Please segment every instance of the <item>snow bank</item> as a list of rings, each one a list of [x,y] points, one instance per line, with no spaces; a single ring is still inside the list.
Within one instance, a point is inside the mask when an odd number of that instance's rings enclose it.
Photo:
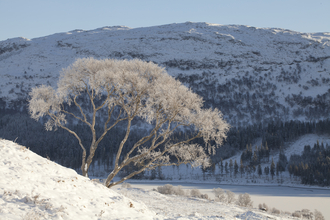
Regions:
[[[65,168],[53,162],[39,156],[24,147],[10,141],[0,139],[0,171],[1,175],[0,182],[0,219],[9,219],[13,220],[17,219],[71,219],[89,219],[154,219],[155,213],[149,210],[144,204],[133,201],[102,185],[78,174],[71,169]]]

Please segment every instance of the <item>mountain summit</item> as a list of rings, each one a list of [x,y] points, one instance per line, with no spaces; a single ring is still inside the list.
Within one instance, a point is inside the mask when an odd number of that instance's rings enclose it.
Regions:
[[[227,119],[234,125],[242,125],[275,119],[286,120],[296,119],[303,120],[315,120],[327,118],[330,107],[329,102],[330,94],[329,90],[330,78],[330,33],[301,33],[283,29],[269,28],[258,28],[246,26],[187,22],[183,23],[141,28],[130,28],[122,26],[106,27],[88,31],[76,30],[33,39],[17,38],[0,41],[0,102],[1,108],[17,109],[23,105],[31,88],[41,84],[56,86],[60,70],[73,63],[76,58],[93,57],[100,59],[110,58],[115,59],[140,59],[153,62],[166,68],[169,74],[177,78],[203,97],[205,101],[205,105],[219,108]]]

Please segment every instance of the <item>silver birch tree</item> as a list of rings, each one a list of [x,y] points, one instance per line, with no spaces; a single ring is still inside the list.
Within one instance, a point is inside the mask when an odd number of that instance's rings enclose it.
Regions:
[[[49,117],[44,127],[48,130],[60,127],[72,134],[77,140],[83,152],[81,169],[84,176],[88,176],[88,171],[99,143],[112,128],[124,122],[126,132],[118,148],[113,169],[106,180],[105,185],[109,187],[116,185],[147,169],[153,169],[159,166],[166,166],[190,163],[194,166],[208,166],[209,155],[215,153],[216,148],[220,146],[229,128],[220,111],[216,109],[203,109],[203,99],[169,75],[164,69],[153,63],[139,60],[114,60],[110,59],[98,60],[91,58],[77,59],[72,65],[62,70],[56,89],[43,85],[32,89],[29,102],[29,109],[31,117],[37,120],[44,117]],[[68,115],[89,126],[93,138],[88,148],[84,146],[78,134],[67,126],[67,119]],[[131,146],[125,145],[129,137],[133,119],[144,120],[150,127],[148,133]],[[121,169],[131,163],[139,165],[139,169],[129,174],[116,183],[112,181]],[[176,141],[170,138],[174,132],[186,129],[193,129],[193,135],[184,140]],[[95,128],[97,115],[103,117],[103,131],[98,135]],[[205,146],[190,143],[197,138],[203,138]],[[82,97],[87,97],[89,105],[86,109],[86,104],[78,100]],[[70,112],[66,106],[76,107],[78,113]]]

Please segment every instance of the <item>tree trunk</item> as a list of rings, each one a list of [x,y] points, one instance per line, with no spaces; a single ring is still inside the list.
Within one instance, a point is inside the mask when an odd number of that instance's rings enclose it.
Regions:
[[[109,188],[112,186],[111,183],[112,179],[116,176],[119,170],[113,170],[108,176],[105,183],[105,186]]]
[[[84,168],[87,166],[86,163],[86,152],[84,148],[83,147],[82,162],[81,168],[82,174],[83,176],[88,177],[88,170]]]
[[[91,164],[93,160],[94,155],[97,148],[97,144],[96,146],[95,142],[94,140],[90,148],[90,152],[87,158],[87,161],[86,158],[86,153],[84,154],[83,152],[83,157],[81,169],[82,171],[82,175],[86,177],[88,177],[88,171]]]
[[[82,174],[84,177],[88,177],[88,167],[87,163],[83,163],[81,167],[82,173]]]

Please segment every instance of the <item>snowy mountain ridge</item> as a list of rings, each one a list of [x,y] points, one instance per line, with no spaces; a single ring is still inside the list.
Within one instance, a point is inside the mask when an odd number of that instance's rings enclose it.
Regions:
[[[315,120],[327,118],[327,113],[330,108],[328,102],[330,95],[328,89],[330,82],[330,33],[301,33],[283,29],[271,28],[259,28],[237,25],[224,25],[188,22],[184,23],[141,28],[129,28],[124,26],[106,27],[88,31],[76,30],[33,39],[17,38],[10,39],[0,42],[0,99],[0,104],[9,108],[17,108],[17,100],[26,100],[28,91],[33,87],[42,84],[47,84],[55,87],[60,71],[72,63],[75,59],[85,57],[124,59],[132,59],[137,58],[156,63],[166,68],[169,73],[204,97],[206,106],[218,107],[233,125],[243,125],[276,118],[283,120],[297,119],[302,120]]]

